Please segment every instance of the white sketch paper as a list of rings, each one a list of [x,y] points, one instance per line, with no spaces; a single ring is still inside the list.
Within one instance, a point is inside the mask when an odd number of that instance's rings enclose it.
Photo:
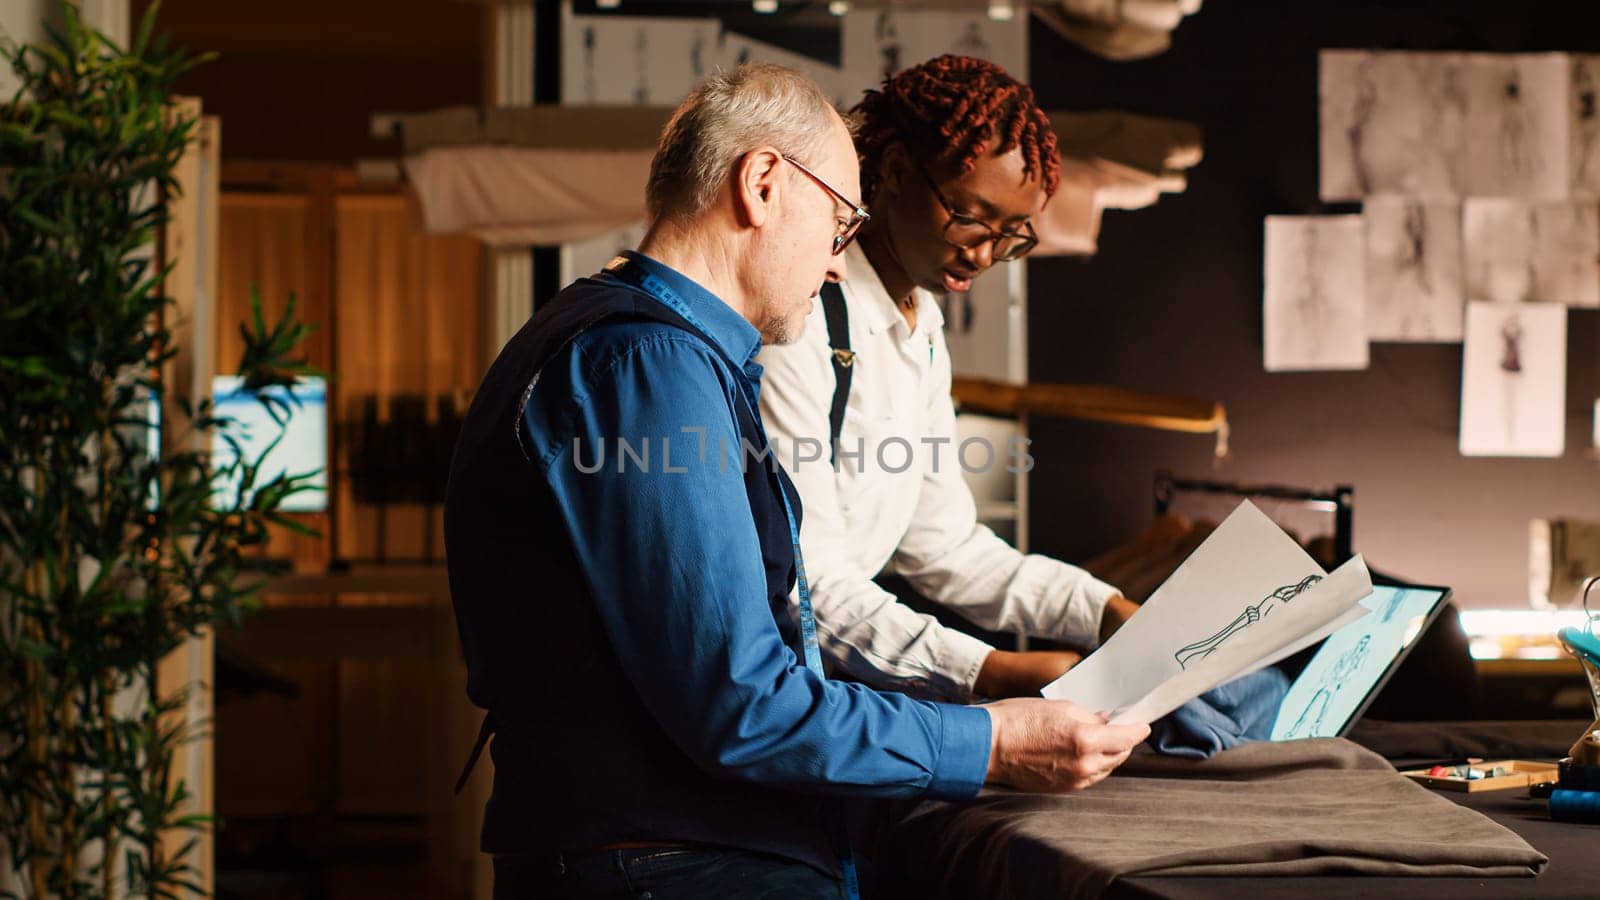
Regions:
[[[1550,303],[1501,303],[1473,302],[1468,304],[1463,359],[1460,453],[1469,456],[1559,457],[1564,453],[1566,365],[1566,306]]]
[[[1468,54],[1465,66],[1467,95],[1466,144],[1466,195],[1534,199],[1562,199],[1569,195],[1568,151],[1570,79],[1569,60],[1564,54]]]
[[[710,72],[721,28],[718,20],[623,16],[569,16],[564,23],[562,87],[563,103],[585,105],[643,105],[676,106],[700,78]]]
[[[1267,371],[1364,369],[1368,364],[1364,262],[1366,244],[1360,215],[1315,217],[1267,216],[1265,231],[1264,326],[1265,339],[1264,364]]]
[[[980,8],[972,11],[861,9],[848,12],[842,24],[842,64],[848,85],[857,90],[875,88],[890,75],[945,53],[955,53],[991,60],[1019,79],[1027,79],[1027,16],[1020,15],[1009,21],[993,21]]]
[[[1569,118],[1570,138],[1569,157],[1571,196],[1575,198],[1600,199],[1600,55],[1572,55],[1570,59],[1570,95]]]
[[[1459,203],[1390,196],[1368,198],[1363,207],[1365,234],[1366,332],[1371,341],[1454,342],[1462,339],[1464,318],[1463,262],[1461,240],[1461,208]]]
[[[1584,307],[1600,307],[1600,218],[1593,203],[1532,203],[1506,198],[1468,198],[1463,211],[1464,252],[1467,276],[1467,299],[1511,302],[1544,301]]]
[[[1327,49],[1319,54],[1320,197],[1329,202],[1358,200],[1377,194],[1401,194],[1425,198],[1454,198],[1463,195],[1465,186],[1465,159],[1462,137],[1467,114],[1467,98],[1462,71],[1464,55],[1452,53],[1409,53]]]
[[[1296,543],[1247,500],[1241,504],[1105,644],[1044,690],[1044,696],[1072,700],[1089,709],[1109,712],[1115,721],[1150,721],[1219,684],[1280,659],[1361,616],[1359,600],[1371,591],[1370,578],[1358,557],[1329,576]]]

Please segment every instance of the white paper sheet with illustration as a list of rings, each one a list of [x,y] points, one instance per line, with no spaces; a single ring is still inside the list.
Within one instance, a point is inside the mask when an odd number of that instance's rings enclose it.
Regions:
[[[1151,721],[1218,685],[1290,655],[1365,614],[1359,601],[1371,592],[1370,576],[1359,556],[1328,576],[1296,543],[1247,500],[1241,504],[1104,645],[1044,690],[1045,697],[1072,700],[1089,709],[1106,711],[1118,722]]]
[[[1387,52],[1362,50],[1324,50],[1319,53],[1320,193],[1324,201],[1353,201],[1382,194],[1449,200],[1465,195],[1466,154],[1462,138],[1469,110],[1462,72],[1466,56],[1456,53]]]
[[[1358,215],[1327,216],[1266,216],[1264,243],[1264,367],[1268,372],[1318,370],[1365,369],[1370,361],[1366,326],[1365,241],[1362,217]]]
[[[1461,204],[1453,201],[1429,201],[1397,196],[1377,196],[1366,199],[1363,210],[1366,246],[1366,327],[1370,341],[1461,341],[1464,330],[1464,304]]]
[[[1561,457],[1565,451],[1567,308],[1556,303],[1505,303],[1469,302],[1463,357],[1462,394],[1459,448],[1463,456]]]
[[[1532,203],[1506,198],[1470,198],[1465,202],[1462,227],[1465,258],[1467,299],[1514,302],[1537,301],[1592,308],[1600,306],[1600,219],[1593,203]]]

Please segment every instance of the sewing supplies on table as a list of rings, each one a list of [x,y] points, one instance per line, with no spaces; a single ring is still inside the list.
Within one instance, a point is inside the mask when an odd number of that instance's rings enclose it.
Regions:
[[[1484,761],[1473,759],[1464,764],[1454,765],[1437,765],[1427,769],[1406,770],[1400,773],[1425,786],[1444,790],[1473,792],[1523,788],[1541,782],[1552,781],[1558,774],[1557,764],[1517,760]]]

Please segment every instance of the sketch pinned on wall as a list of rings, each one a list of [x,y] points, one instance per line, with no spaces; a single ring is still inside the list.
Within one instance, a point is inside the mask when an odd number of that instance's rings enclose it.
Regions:
[[[646,104],[675,106],[707,71],[708,49],[716,46],[722,29],[719,20],[628,16],[571,16],[566,20],[564,46],[582,48],[580,53],[562,53],[563,102],[571,104]]]
[[[1466,195],[1534,199],[1561,199],[1569,193],[1568,142],[1568,103],[1571,75],[1566,54],[1469,54],[1466,59],[1467,117],[1464,137],[1466,149]]]
[[[882,9],[847,12],[842,24],[842,67],[851,87],[858,89],[873,88],[894,73],[945,53],[960,53],[993,61],[1020,78],[1027,74],[1027,16],[1018,16],[1010,21],[992,21],[981,9],[970,12],[938,10],[897,11]]]
[[[583,103],[592,105],[598,102],[597,59],[597,37],[593,23],[582,26],[582,53],[580,62],[582,85],[581,93],[576,99]]]
[[[1533,203],[1507,198],[1468,198],[1463,209],[1463,236],[1467,299],[1510,302],[1543,301],[1582,307],[1600,307],[1600,218],[1593,203]]]
[[[1365,234],[1366,323],[1369,341],[1454,342],[1462,340],[1464,316],[1464,290],[1462,281],[1461,206],[1453,201],[1427,201],[1409,197],[1386,196],[1369,198],[1363,206]]]
[[[1467,456],[1560,457],[1564,451],[1566,366],[1566,307],[1556,303],[1507,303],[1475,302],[1468,303],[1463,358],[1460,452]]]
[[[1400,194],[1423,198],[1454,198],[1464,194],[1465,172],[1462,133],[1468,110],[1462,72],[1464,55],[1451,53],[1401,53],[1329,49],[1319,54],[1320,194],[1325,202],[1352,201],[1379,194]]]
[[[1369,362],[1365,317],[1364,236],[1361,215],[1338,216],[1267,216],[1265,229],[1264,364],[1267,371],[1365,369]]]
[[[1575,198],[1600,199],[1600,55],[1573,55],[1571,59],[1570,134],[1569,163],[1571,171],[1571,195]]]
[[[876,78],[871,83],[875,84],[887,79],[903,68],[901,60],[902,56],[894,14],[886,10],[877,12],[873,24],[873,38],[877,59]]]
[[[943,320],[943,332],[950,355],[953,372],[958,375],[1011,381],[1025,380],[1026,374],[1018,364],[1024,351],[1012,337],[1020,334],[1024,308],[1019,291],[1013,291],[1013,276],[1022,274],[1012,269],[1020,263],[1001,263],[975,280],[970,291],[945,295],[938,298]]]

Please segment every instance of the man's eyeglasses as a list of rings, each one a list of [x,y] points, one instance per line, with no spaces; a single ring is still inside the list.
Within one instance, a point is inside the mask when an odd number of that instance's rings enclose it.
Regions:
[[[1011,261],[1023,257],[1038,244],[1039,239],[1030,222],[1024,222],[1019,231],[999,231],[978,219],[956,211],[922,163],[913,156],[914,165],[927,183],[948,216],[943,235],[945,242],[961,249],[975,249],[988,242],[994,242],[992,256],[995,261]]]
[[[849,220],[837,219],[832,251],[833,255],[839,255],[852,242],[863,225],[870,219],[870,215],[864,206],[849,199],[804,165],[792,157],[785,154],[782,158],[794,165],[813,180],[833,197],[852,211]]]

